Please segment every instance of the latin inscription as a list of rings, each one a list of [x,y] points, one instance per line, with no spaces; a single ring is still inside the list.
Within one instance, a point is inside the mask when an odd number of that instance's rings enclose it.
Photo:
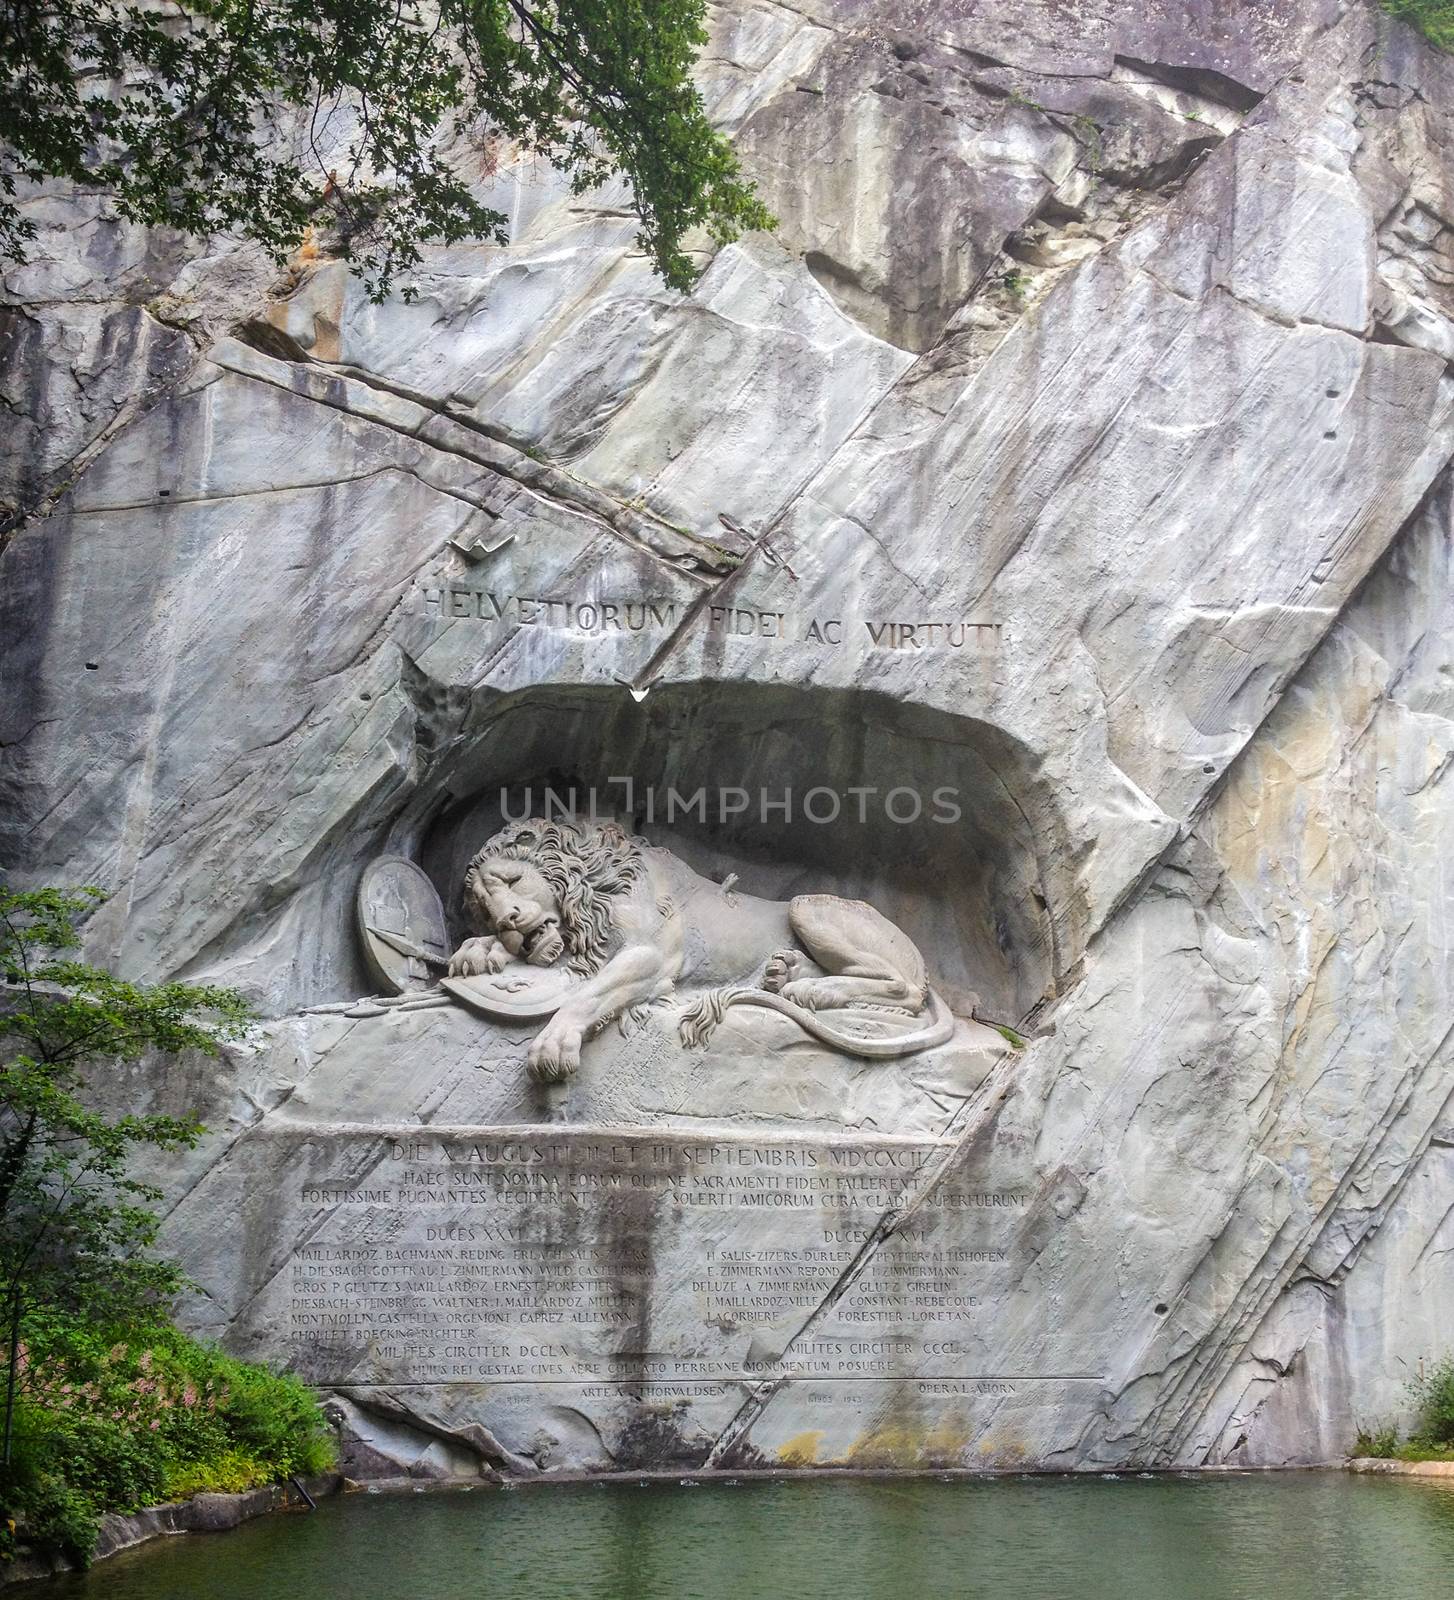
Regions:
[[[296,1194],[307,1222],[280,1284],[288,1295],[284,1319],[301,1365],[320,1382],[565,1382],[649,1394],[665,1383],[747,1381],[778,1370],[806,1379],[917,1377],[972,1382],[978,1348],[975,1339],[1011,1266],[1016,1222],[1032,1198],[1021,1189],[939,1184],[854,1275],[833,1308],[833,1325],[780,1356],[762,1353],[759,1335],[780,1353],[854,1264],[878,1219],[941,1151],[937,1145],[870,1143],[660,1141],[643,1135],[373,1139],[340,1165],[364,1176],[303,1182]]]
[[[1002,644],[1003,624],[997,621],[921,616],[882,619],[803,615],[745,605],[707,605],[692,615],[680,601],[664,598],[592,598],[504,593],[441,581],[416,585],[405,611],[441,623],[465,622],[510,627],[534,627],[599,637],[615,634],[668,635],[689,621],[709,635],[766,642],[794,642],[834,649],[846,646],[875,651],[915,652],[944,650],[990,653]]]

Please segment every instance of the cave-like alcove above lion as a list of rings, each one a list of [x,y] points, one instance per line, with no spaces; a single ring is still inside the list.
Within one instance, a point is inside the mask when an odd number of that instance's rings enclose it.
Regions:
[[[776,685],[693,683],[656,688],[639,701],[621,688],[546,687],[475,705],[464,736],[439,769],[441,800],[421,830],[418,857],[438,888],[456,941],[471,931],[459,893],[471,855],[511,819],[592,810],[679,857],[705,877],[772,901],[823,892],[867,901],[908,933],[921,949],[935,985],[954,1008],[1012,1022],[1023,1020],[1057,986],[1065,965],[1049,909],[1067,895],[1047,879],[1044,862],[1055,857],[1056,816],[1021,747],[982,722],[897,704],[873,694]]]

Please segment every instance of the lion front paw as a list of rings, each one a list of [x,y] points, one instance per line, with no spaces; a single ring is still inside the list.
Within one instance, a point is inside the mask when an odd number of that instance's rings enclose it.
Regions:
[[[497,951],[504,957],[496,940],[484,937],[474,937],[464,941],[449,959],[448,975],[452,977],[471,977],[499,971],[504,962],[502,958],[498,965],[492,964],[495,960]]]
[[[582,1031],[573,1026],[555,1021],[542,1030],[532,1043],[528,1051],[527,1062],[531,1076],[540,1082],[560,1082],[573,1075],[580,1065],[582,1042]]]

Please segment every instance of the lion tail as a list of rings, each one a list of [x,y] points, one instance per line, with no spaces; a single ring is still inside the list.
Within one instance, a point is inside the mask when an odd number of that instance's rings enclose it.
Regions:
[[[695,1004],[684,1011],[679,1023],[679,1031],[682,1044],[687,1048],[697,1048],[707,1043],[722,1020],[727,1008],[737,1000],[754,991],[729,987],[708,992]]]
[[[779,994],[763,990],[738,987],[711,991],[683,1014],[679,1025],[682,1044],[693,1049],[708,1042],[731,1004],[751,1004],[773,1010],[793,1020],[808,1034],[833,1048],[865,1059],[894,1059],[946,1043],[954,1034],[956,1021],[936,992],[929,990],[929,1016],[924,1025],[902,1035],[877,1038],[861,1038],[834,1028],[825,1015],[798,1005]]]

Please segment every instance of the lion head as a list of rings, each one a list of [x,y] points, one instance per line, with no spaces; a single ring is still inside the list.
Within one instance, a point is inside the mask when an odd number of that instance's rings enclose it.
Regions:
[[[571,971],[593,974],[605,960],[611,929],[610,902],[631,887],[645,868],[638,845],[615,823],[583,824],[533,819],[512,824],[494,835],[472,858],[464,880],[464,900],[472,916],[513,950],[535,964],[548,966],[564,954]]]

